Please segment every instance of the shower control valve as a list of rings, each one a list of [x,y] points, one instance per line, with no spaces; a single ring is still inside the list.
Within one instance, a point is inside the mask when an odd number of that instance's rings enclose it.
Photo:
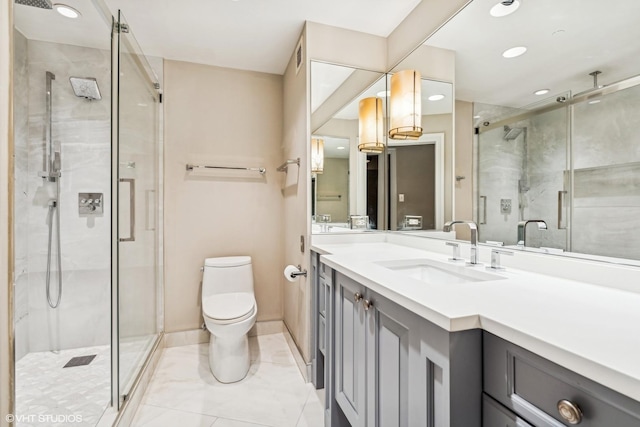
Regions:
[[[103,193],[78,193],[78,207],[80,216],[94,216],[103,214]]]

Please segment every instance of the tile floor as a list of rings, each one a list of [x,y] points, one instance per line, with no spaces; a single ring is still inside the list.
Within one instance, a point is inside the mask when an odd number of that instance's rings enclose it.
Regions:
[[[111,347],[107,345],[54,351],[28,353],[16,363],[16,427],[52,427],[57,426],[92,427],[97,424],[111,400]],[[120,355],[121,369],[131,372],[143,363],[153,341],[152,336],[122,339],[120,346]],[[89,365],[62,368],[71,358],[96,354],[95,358]]]
[[[164,349],[156,371],[132,425],[136,427],[173,426],[187,427],[191,426],[236,427],[319,427],[324,425],[321,397],[310,383],[305,383],[282,333],[249,338],[252,366],[247,377],[238,383],[222,384],[215,380],[210,371],[208,361],[208,344],[191,345]]]
[[[50,352],[42,352],[28,353],[16,363],[16,414],[19,418],[15,425],[19,427],[44,426],[60,426],[69,424],[54,422],[52,420],[65,420],[64,416],[77,417],[82,421],[72,424],[79,427],[86,426],[95,426],[110,401],[111,364],[110,346],[98,346]],[[96,358],[88,365],[66,368],[62,367],[73,357],[90,355],[97,354]]]

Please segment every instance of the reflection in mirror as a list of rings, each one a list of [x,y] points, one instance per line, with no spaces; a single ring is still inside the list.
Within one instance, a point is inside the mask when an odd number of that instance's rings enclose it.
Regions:
[[[324,163],[322,172],[316,172],[312,178],[312,213],[318,222],[330,223],[336,227],[348,228],[349,206],[349,138],[337,138],[326,136],[321,137],[313,136],[323,140]]]
[[[615,7],[603,7],[601,0],[583,0],[520,2],[520,8],[500,18],[489,14],[498,0],[475,0],[426,41],[425,46],[455,52],[455,70],[456,104],[474,105],[466,114],[456,114],[456,128],[475,127],[474,150],[474,220],[478,222],[480,239],[485,242],[548,253],[563,253],[573,256],[596,255],[612,261],[616,258],[640,259],[640,239],[629,238],[629,231],[640,228],[640,152],[637,148],[640,137],[639,115],[640,105],[640,66],[638,62],[640,29],[636,22],[640,12],[640,2],[629,0],[618,1]],[[524,46],[523,55],[508,57],[507,49]],[[456,157],[462,142],[456,140]],[[535,226],[543,221],[547,228]]]
[[[312,176],[312,233],[358,231],[378,228],[378,218],[384,218],[384,189],[382,180],[384,167],[382,162],[378,168],[378,155],[368,155],[358,151],[358,121],[359,101],[364,98],[386,93],[386,82],[382,73],[311,61],[311,114],[312,138],[321,138],[324,142],[324,173]]]
[[[445,208],[444,204],[445,190],[444,178],[445,172],[445,139],[451,138],[453,118],[453,93],[451,83],[422,79],[421,88],[422,135],[416,140],[388,140],[388,158],[389,178],[388,183],[389,205],[389,230],[413,231],[418,230],[441,230],[444,223]]]

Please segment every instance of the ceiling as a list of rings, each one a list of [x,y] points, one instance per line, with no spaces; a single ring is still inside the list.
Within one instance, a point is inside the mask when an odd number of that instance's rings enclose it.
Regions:
[[[593,78],[587,74],[596,70],[602,71],[599,84],[609,84],[639,73],[640,35],[640,0],[618,0],[610,2],[601,0],[520,0],[521,5],[517,11],[505,17],[497,18],[490,15],[489,10],[500,0],[475,0],[424,43],[456,51],[456,99],[520,108],[541,100],[545,96],[534,96],[533,92],[540,89],[550,89],[548,97],[570,91],[576,93],[593,88]],[[509,59],[502,58],[502,51],[515,46],[526,46],[529,50],[520,57]]]
[[[306,20],[380,36],[387,37],[421,0],[414,0],[219,0],[104,0],[114,16],[120,8],[146,55],[231,68],[279,74],[284,73]],[[81,11],[83,18],[76,20],[65,19],[54,11],[19,5],[15,6],[16,26],[27,38],[32,39],[108,49],[110,45],[109,28],[96,12],[92,2],[85,0],[64,0],[65,3]]]
[[[323,150],[325,158],[336,158],[349,159],[349,149],[350,143],[349,139],[345,138],[339,138],[327,136],[317,136],[321,138],[324,142]],[[314,134],[313,137],[317,137]]]

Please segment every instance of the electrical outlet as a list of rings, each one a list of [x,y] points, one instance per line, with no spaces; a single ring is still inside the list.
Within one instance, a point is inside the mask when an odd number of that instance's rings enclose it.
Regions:
[[[404,194],[398,194],[398,201],[400,202],[404,202],[405,200]]]
[[[500,201],[500,205],[501,213],[505,214],[509,214],[511,213],[512,201],[511,199],[501,199]]]

